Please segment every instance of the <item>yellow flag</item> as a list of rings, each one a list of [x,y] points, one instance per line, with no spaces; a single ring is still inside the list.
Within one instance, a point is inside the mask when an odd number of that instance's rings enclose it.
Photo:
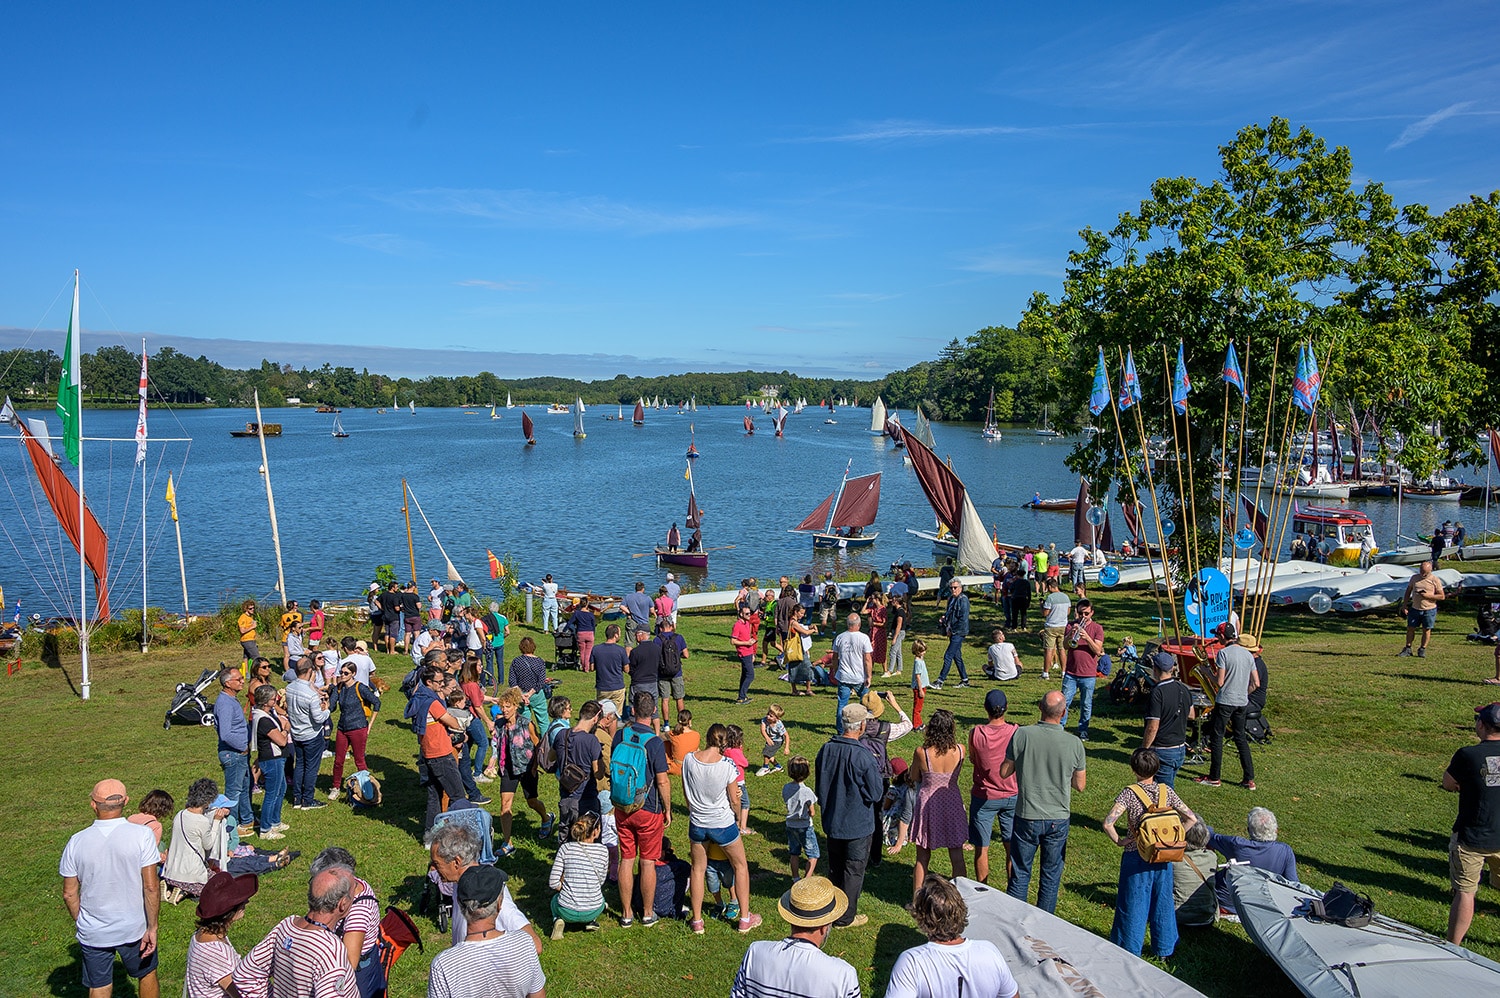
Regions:
[[[691,480],[691,475],[690,473],[691,469],[690,465],[685,468],[684,477],[685,480]]]
[[[172,477],[169,473],[169,479],[165,494],[165,498],[171,508],[171,516],[173,521],[178,521],[175,490]]]

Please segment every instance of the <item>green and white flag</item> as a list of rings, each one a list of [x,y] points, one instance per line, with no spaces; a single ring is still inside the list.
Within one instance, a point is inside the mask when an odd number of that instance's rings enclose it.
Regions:
[[[75,269],[75,283],[56,406],[57,412],[62,424],[66,457],[76,466],[80,461],[81,391],[81,330],[79,324],[79,290],[78,273]]]

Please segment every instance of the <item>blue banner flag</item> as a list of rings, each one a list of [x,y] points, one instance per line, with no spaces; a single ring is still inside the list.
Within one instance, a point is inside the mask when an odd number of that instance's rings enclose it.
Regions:
[[[1124,368],[1122,373],[1121,390],[1118,400],[1118,405],[1121,411],[1127,410],[1141,399],[1139,380],[1133,358],[1133,350],[1128,349]]]
[[[1089,408],[1091,415],[1097,416],[1109,406],[1111,399],[1102,346],[1098,352],[1098,358]]]
[[[1312,383],[1312,372],[1309,360],[1309,352],[1305,344],[1299,346],[1299,355],[1294,375],[1293,390],[1293,403],[1305,413],[1311,415],[1316,405],[1315,389]]]
[[[1234,344],[1231,340],[1227,349],[1222,372],[1222,380],[1239,389],[1243,399],[1247,397],[1247,391]]]
[[[1174,410],[1179,414],[1187,414],[1187,400],[1191,387],[1185,364],[1183,345],[1180,340],[1175,373],[1173,379],[1172,401]]]
[[[1319,402],[1321,393],[1321,374],[1317,362],[1315,349],[1309,344],[1307,349],[1308,363],[1308,382],[1310,398],[1314,406]]]

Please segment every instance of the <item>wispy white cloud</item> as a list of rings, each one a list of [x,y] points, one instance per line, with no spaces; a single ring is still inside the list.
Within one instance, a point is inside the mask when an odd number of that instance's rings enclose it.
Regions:
[[[824,135],[817,135],[786,139],[781,141],[799,143],[890,143],[904,141],[924,141],[991,137],[1034,133],[1053,130],[1052,126],[1032,127],[1005,125],[944,125],[928,122],[898,119],[888,119],[883,121],[857,126],[850,130]]]
[[[1008,249],[1000,248],[973,255],[958,265],[960,270],[999,276],[1036,276],[1058,278],[1063,277],[1063,268],[1059,259],[1031,256]]]
[[[530,282],[507,280],[468,279],[454,282],[459,287],[475,287],[495,291],[510,292],[529,291],[535,289],[535,284]]]
[[[689,232],[755,225],[758,219],[748,213],[707,209],[675,209],[629,203],[603,197],[523,189],[481,189],[431,188],[375,195],[378,201],[409,211],[463,216],[520,228],[614,231],[637,234]]]
[[[1398,149],[1420,140],[1441,123],[1464,112],[1473,105],[1474,101],[1460,101],[1452,104],[1438,111],[1428,115],[1407,126],[1396,139],[1387,147],[1387,151]]]
[[[392,233],[354,233],[333,235],[332,239],[345,244],[389,255],[402,256],[415,256],[427,254],[428,248],[425,243]]]
[[[829,293],[826,297],[837,300],[866,303],[878,303],[902,297],[901,293],[895,292],[843,292],[841,293]]]

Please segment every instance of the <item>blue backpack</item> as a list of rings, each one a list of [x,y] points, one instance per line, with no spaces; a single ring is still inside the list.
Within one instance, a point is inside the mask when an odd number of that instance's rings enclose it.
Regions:
[[[649,790],[646,744],[654,736],[649,732],[641,732],[633,725],[625,730],[619,745],[613,748],[610,762],[611,802],[627,814],[644,806]]]

